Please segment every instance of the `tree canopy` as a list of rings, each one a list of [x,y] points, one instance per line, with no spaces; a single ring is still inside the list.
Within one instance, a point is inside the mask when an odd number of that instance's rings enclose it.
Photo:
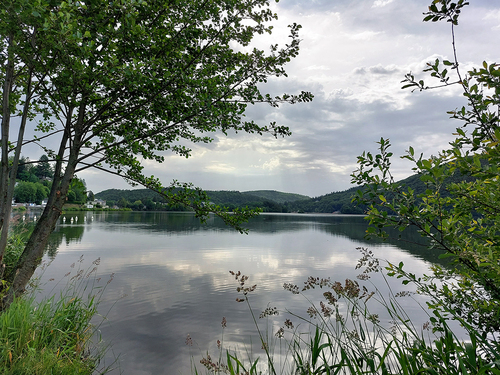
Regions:
[[[202,218],[214,211],[239,228],[239,218],[253,214],[226,216],[215,207],[204,204],[206,196],[201,190],[175,181],[165,187],[156,177],[144,175],[141,160],[164,161],[164,152],[171,151],[187,158],[190,153],[189,142],[211,142],[210,134],[217,131],[227,134],[229,130],[277,136],[290,135],[290,129],[275,123],[258,124],[244,116],[248,104],[263,103],[276,107],[283,103],[294,103],[312,100],[312,95],[307,92],[274,96],[261,91],[269,77],[286,77],[284,65],[297,55],[299,50],[299,24],[290,25],[289,42],[281,47],[274,43],[267,51],[251,47],[254,36],[273,32],[271,22],[277,18],[269,7],[269,0],[185,0],[121,0],[117,1],[5,0],[0,6],[0,73],[3,84],[2,99],[2,152],[0,185],[2,238],[6,238],[13,186],[23,146],[32,143],[40,145],[54,164],[54,177],[48,203],[21,257],[11,294],[21,290],[34,270],[68,195],[74,174],[89,168],[94,168],[122,176],[129,181],[159,191],[169,200],[193,207]],[[17,137],[11,135],[11,118],[20,115]],[[27,125],[37,133],[33,139],[25,139]],[[6,247],[0,243],[0,260]],[[12,166],[7,162],[10,155],[14,156]]]

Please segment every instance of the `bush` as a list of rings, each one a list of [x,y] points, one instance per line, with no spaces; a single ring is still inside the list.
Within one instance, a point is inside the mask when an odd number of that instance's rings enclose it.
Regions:
[[[14,221],[14,222],[11,228],[7,242],[6,250],[4,255],[3,262],[5,264],[5,268],[3,277],[7,279],[14,270],[18,260],[22,253],[25,245],[28,239],[32,232],[34,227],[33,223],[27,223],[19,221],[19,216]]]

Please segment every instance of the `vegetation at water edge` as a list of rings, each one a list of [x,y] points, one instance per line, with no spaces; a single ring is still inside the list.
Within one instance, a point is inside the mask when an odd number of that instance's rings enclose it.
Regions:
[[[104,353],[104,348],[99,341],[98,328],[95,323],[101,295],[107,284],[95,277],[100,260],[95,260],[87,270],[82,268],[83,257],[77,263],[70,266],[71,270],[65,275],[66,283],[59,295],[53,295],[40,300],[36,281],[33,281],[28,292],[14,300],[9,306],[0,313],[0,373],[4,375],[59,375],[86,375],[107,373],[107,369],[100,366],[100,361]],[[16,222],[12,227],[4,260],[6,266],[4,273],[8,276],[16,263],[33,228],[32,224]]]

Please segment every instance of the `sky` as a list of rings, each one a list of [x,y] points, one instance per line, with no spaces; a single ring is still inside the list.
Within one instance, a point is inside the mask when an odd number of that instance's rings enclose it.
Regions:
[[[286,44],[288,34],[286,26],[294,22],[302,24],[300,55],[286,66],[288,79],[271,79],[262,90],[273,93],[311,91],[315,97],[312,102],[281,106],[278,110],[260,104],[247,110],[246,117],[263,124],[273,121],[291,127],[291,137],[274,139],[271,135],[215,134],[214,141],[207,145],[191,145],[193,155],[187,159],[174,154],[167,154],[164,163],[145,162],[146,172],[160,178],[166,185],[173,180],[192,183],[206,190],[276,190],[315,197],[351,188],[350,175],[356,168],[357,157],[364,151],[377,151],[376,142],[382,137],[390,139],[395,157],[392,165],[394,176],[398,179],[411,175],[412,163],[398,159],[410,146],[427,156],[435,155],[453,139],[452,133],[460,123],[450,118],[446,112],[466,104],[457,87],[421,92],[401,89],[403,76],[410,71],[419,77],[428,78],[422,71],[426,63],[439,58],[452,59],[450,23],[421,22],[431,0],[282,0],[271,5],[278,15],[272,38],[256,40],[257,45],[264,48],[273,43]],[[455,32],[458,57],[463,71],[484,61],[500,63],[500,2],[489,0],[472,0],[463,12]],[[79,174],[94,193],[110,188],[126,189],[131,188],[123,179],[98,171],[87,170]]]

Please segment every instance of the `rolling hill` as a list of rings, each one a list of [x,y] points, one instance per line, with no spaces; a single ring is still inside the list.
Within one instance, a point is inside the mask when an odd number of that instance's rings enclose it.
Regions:
[[[336,192],[313,198],[302,195],[269,190],[258,190],[241,192],[237,191],[206,191],[212,203],[226,207],[230,210],[247,206],[253,208],[260,207],[265,212],[291,212],[361,214],[365,212],[366,207],[361,206],[351,203],[352,197],[360,187],[356,186],[344,191]],[[175,209],[180,209],[180,207],[168,207],[162,197],[156,192],[146,189],[127,190],[109,189],[95,194],[95,197],[115,203],[122,202],[129,202],[131,208],[136,209],[143,206],[137,203],[135,207],[131,204],[139,201],[146,205],[148,210]],[[413,175],[398,182],[405,186],[410,187],[418,194],[424,192],[426,188],[425,184],[420,180],[419,175]],[[472,179],[471,177],[458,174],[448,181],[455,182]],[[446,196],[446,189],[442,192]]]

